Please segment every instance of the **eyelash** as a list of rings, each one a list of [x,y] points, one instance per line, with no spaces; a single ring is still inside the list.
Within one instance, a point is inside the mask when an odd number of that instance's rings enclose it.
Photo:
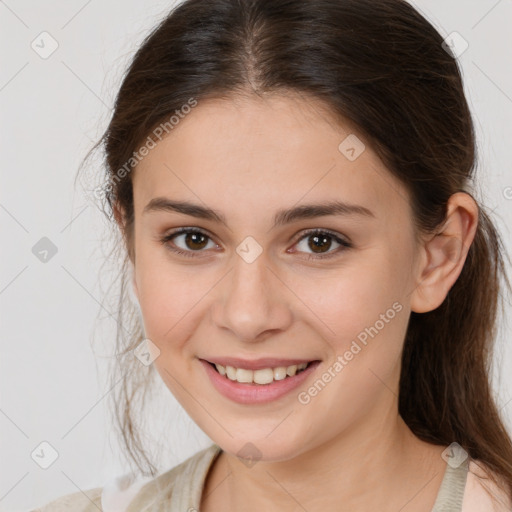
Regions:
[[[313,235],[327,235],[342,246],[333,251],[321,256],[309,254],[306,258],[308,260],[321,260],[334,257],[345,250],[353,247],[352,243],[340,238],[337,234],[328,230],[315,228],[304,232],[302,235],[294,244],[295,245],[304,239]],[[197,228],[179,228],[160,239],[160,242],[173,252],[181,256],[193,258],[198,257],[193,253],[204,252],[203,250],[197,251],[185,251],[175,247],[172,247],[169,243],[172,239],[181,234],[201,234],[213,241],[211,237],[205,232]]]

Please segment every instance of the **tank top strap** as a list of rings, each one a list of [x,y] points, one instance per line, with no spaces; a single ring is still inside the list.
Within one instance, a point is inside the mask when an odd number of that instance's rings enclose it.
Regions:
[[[461,512],[467,478],[469,467],[469,456],[466,460],[457,467],[453,467],[449,464],[446,465],[446,469],[432,512]]]

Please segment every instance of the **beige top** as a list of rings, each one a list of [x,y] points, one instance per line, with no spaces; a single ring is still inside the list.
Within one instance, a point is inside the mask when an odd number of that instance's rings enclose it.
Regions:
[[[215,444],[200,451],[172,469],[146,482],[138,481],[123,491],[110,487],[96,488],[63,496],[32,512],[147,512],[199,512],[202,493],[207,474],[212,464],[221,452],[221,448]],[[474,462],[468,459],[456,469],[447,464],[441,486],[432,512],[512,512],[512,502],[494,486],[480,480],[479,476],[485,476]],[[494,500],[486,493],[485,488],[494,496]]]

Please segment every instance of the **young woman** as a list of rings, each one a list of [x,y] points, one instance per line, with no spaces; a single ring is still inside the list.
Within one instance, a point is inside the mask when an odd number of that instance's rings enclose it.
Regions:
[[[102,487],[59,498],[40,510],[202,511],[306,511],[455,512],[512,511],[512,444],[493,399],[488,372],[500,296],[500,280],[507,284],[500,239],[492,221],[473,196],[475,137],[458,65],[439,32],[410,5],[401,0],[188,0],[178,6],[144,41],[124,77],[110,124],[102,139],[109,178],[104,201],[126,255],[124,277],[140,305],[141,320],[132,330],[123,286],[120,307],[119,350],[126,379],[118,397],[120,421],[127,450],[141,468],[148,462],[132,420],[140,414],[133,397],[142,395],[155,372],[214,444],[172,469],[116,495]]]

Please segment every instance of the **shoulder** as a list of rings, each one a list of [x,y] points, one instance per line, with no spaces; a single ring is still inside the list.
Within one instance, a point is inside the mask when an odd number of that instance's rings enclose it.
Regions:
[[[101,487],[95,488],[66,495],[58,498],[40,508],[34,509],[29,512],[63,512],[72,510],[75,512],[96,512],[101,509],[101,501],[102,489]]]
[[[205,475],[211,462],[220,449],[218,445],[214,444],[209,447],[197,452],[183,462],[153,479],[143,478],[134,479],[132,474],[125,475],[109,483],[103,487],[94,488],[62,496],[39,508],[29,512],[96,512],[100,511],[105,512],[139,512],[171,498],[175,488],[181,491],[184,485],[189,486],[190,490],[200,490]]]
[[[130,505],[126,512],[140,512],[144,510],[154,510],[150,507],[169,502],[169,507],[164,510],[183,510],[182,506],[178,507],[177,505],[189,500],[198,498],[202,491],[206,475],[213,460],[221,450],[217,444],[212,445],[196,453],[178,465],[145,484]]]
[[[484,464],[477,460],[470,460],[462,508],[462,512],[508,512],[512,511],[512,501],[510,496],[491,479],[492,471]]]

